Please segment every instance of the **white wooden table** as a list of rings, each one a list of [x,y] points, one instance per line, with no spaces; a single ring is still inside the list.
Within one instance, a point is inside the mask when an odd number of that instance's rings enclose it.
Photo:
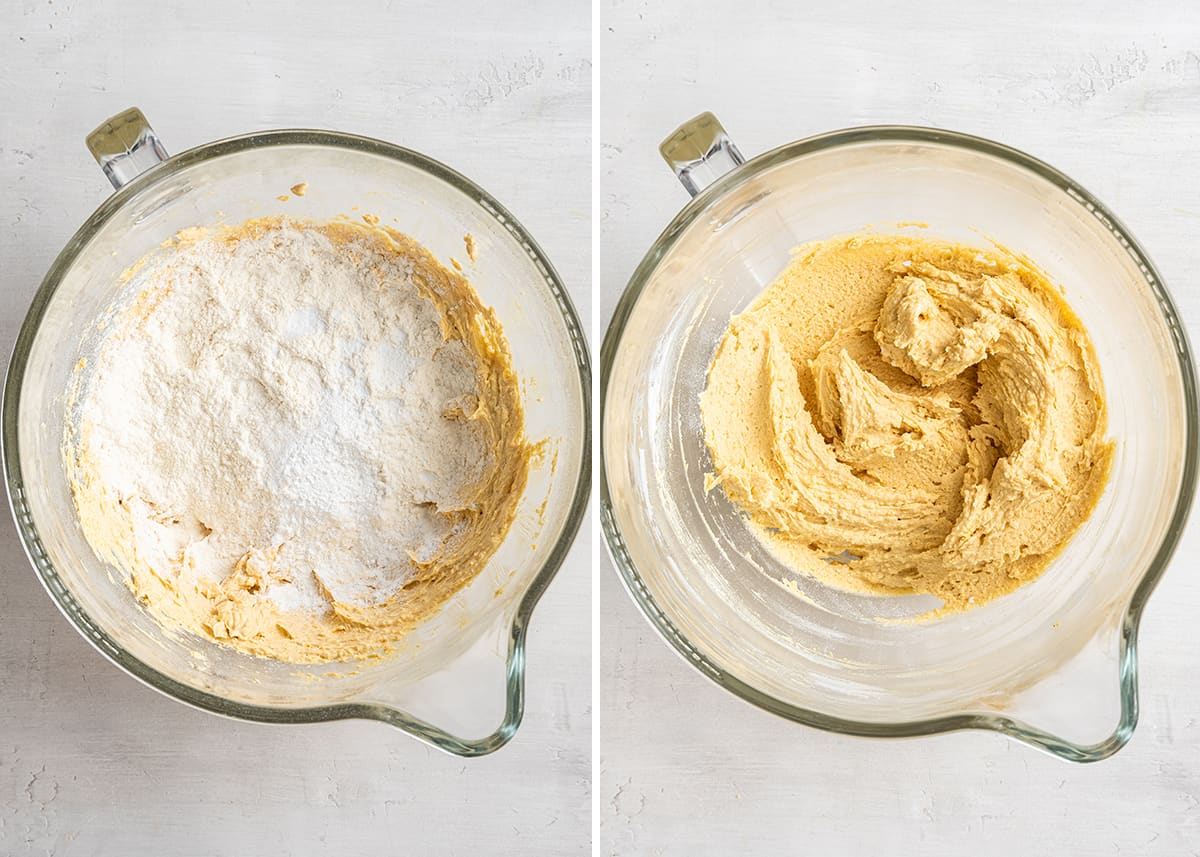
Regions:
[[[587,325],[590,305],[590,11],[586,1],[528,0],[518,5],[356,2],[335,11],[324,3],[201,3],[158,0],[101,4],[54,0],[0,4],[0,344],[6,358],[32,293],[57,252],[110,189],[84,146],[84,135],[110,115],[134,103],[143,109],[172,152],[234,133],[273,127],[325,127],[375,136],[425,152],[462,170],[507,205],[542,243],[572,291]],[[304,855],[320,853],[453,855],[587,853],[590,829],[590,539],[586,531],[535,614],[530,643],[526,722],[510,745],[491,757],[468,761],[441,754],[386,726],[361,721],[286,728],[235,722],[190,709],[144,687],[104,661],[64,620],[33,577],[6,510],[0,523],[0,855]]]
[[[606,321],[635,264],[687,197],[658,156],[656,144],[680,122],[703,110],[714,110],[747,156],[810,134],[852,125],[890,122],[935,125],[1000,139],[1062,168],[1112,207],[1149,250],[1182,309],[1194,344],[1200,337],[1200,8],[1184,2],[979,4],[950,0],[910,3],[877,2],[721,4],[708,14],[685,0],[605,1],[600,26],[602,314]],[[638,613],[606,560],[602,564],[600,853],[626,855],[860,855],[928,853],[1007,857],[1024,854],[1200,854],[1200,646],[1196,618],[1200,589],[1194,557],[1200,548],[1200,515],[1193,524],[1145,615],[1141,640],[1141,723],[1130,744],[1108,762],[1074,767],[987,732],[888,742],[826,734],[777,719],[721,691],[670,651]]]

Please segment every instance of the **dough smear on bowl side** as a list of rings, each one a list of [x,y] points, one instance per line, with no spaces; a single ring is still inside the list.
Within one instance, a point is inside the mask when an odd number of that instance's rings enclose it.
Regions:
[[[708,480],[743,511],[769,548],[799,570],[852,590],[899,594],[928,593],[943,599],[942,611],[964,610],[1003,595],[1040,575],[1092,512],[1108,480],[1114,445],[1106,437],[1106,410],[1099,368],[1088,334],[1051,282],[1030,263],[1007,254],[937,240],[861,234],[801,246],[783,274],[731,322],[714,356],[700,405],[713,471]]]
[[[79,402],[65,435],[64,456],[82,531],[99,556],[121,569],[132,592],[161,622],[255,655],[296,663],[355,659],[381,654],[432,615],[484,568],[508,532],[525,487],[533,448],[526,438],[519,386],[501,324],[464,277],[445,268],[415,240],[383,226],[270,219],[186,235],[172,251],[136,270],[95,351],[77,367]]]

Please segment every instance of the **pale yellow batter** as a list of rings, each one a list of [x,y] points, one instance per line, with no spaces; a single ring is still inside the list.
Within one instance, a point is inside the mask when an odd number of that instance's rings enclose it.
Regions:
[[[1098,365],[1087,333],[1055,288],[1032,264],[1005,252],[900,236],[862,235],[805,245],[782,275],[742,313],[734,317],[714,357],[700,404],[714,470],[711,478],[748,517],[771,548],[801,570],[852,589],[894,593],[930,593],[944,600],[944,610],[961,610],[987,602],[1038,576],[1090,515],[1108,479],[1113,446],[1105,437],[1105,403]]]

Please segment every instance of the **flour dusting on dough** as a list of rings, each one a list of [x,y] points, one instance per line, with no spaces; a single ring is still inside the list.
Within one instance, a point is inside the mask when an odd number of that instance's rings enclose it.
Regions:
[[[507,534],[526,483],[532,449],[525,438],[518,385],[500,324],[464,278],[440,265],[421,245],[396,231],[346,223],[319,225],[275,218],[219,230],[183,232],[163,260],[139,268],[95,355],[78,363],[78,418],[67,428],[64,453],[82,529],[96,552],[126,573],[128,585],[160,620],[250,653],[295,662],[339,660],[373,655],[400,639],[479,573]]]

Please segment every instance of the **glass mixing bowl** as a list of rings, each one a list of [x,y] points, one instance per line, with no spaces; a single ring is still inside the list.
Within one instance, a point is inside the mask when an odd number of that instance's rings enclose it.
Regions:
[[[1060,172],[1020,152],[986,140],[925,128],[875,127],[841,131],[786,145],[745,163],[713,116],[705,114],[684,125],[662,145],[663,154],[694,197],[643,258],[617,308],[602,348],[602,523],[614,561],[633,599],[665,639],[700,671],[738,696],[792,720],[836,731],[872,736],[909,736],[967,728],[994,729],[1068,759],[1086,761],[1110,756],[1128,740],[1137,719],[1136,636],[1141,611],[1180,538],[1197,479],[1197,403],[1195,370],[1181,323],[1161,279],[1128,231],[1092,196]],[[1111,480],[1094,514],[1042,576],[1012,594],[969,611],[929,621],[906,622],[939,604],[930,596],[886,597],[850,594],[794,572],[770,555],[720,490],[705,493],[703,476],[710,467],[698,405],[710,360],[728,322],[779,275],[800,243],[861,230],[904,232],[914,220],[929,226],[916,232],[986,247],[989,238],[1032,258],[1060,285],[1093,337],[1109,401],[1109,432],[1117,446]]]
[[[146,683],[185,702],[219,713],[252,720],[294,723],[357,717],[385,721],[454,754],[477,755],[496,750],[510,738],[522,719],[525,636],[532,609],[561,564],[583,517],[589,481],[589,366],[584,336],[568,295],[541,249],[506,209],[468,179],[423,155],[377,140],[325,131],[287,130],[258,133],[207,144],[169,158],[139,111],[131,110],[107,122],[88,138],[89,146],[117,189],[68,242],[43,281],[17,339],[5,389],[3,415],[4,462],[13,513],[28,554],[45,587],[71,622],[107,657]],[[371,213],[417,239],[439,258],[466,260],[464,234],[473,235],[478,257],[466,272],[485,303],[494,307],[509,339],[515,369],[522,380],[527,434],[534,440],[548,438],[549,450],[533,469],[509,534],[481,574],[400,645],[395,654],[377,663],[292,665],[243,654],[189,634],[165,631],[135,600],[117,570],[100,563],[81,533],[64,474],[62,447],[68,385],[75,362],[95,345],[94,322],[118,294],[120,273],[182,228],[273,215],[319,220]],[[303,181],[309,187],[302,197],[288,190]]]

